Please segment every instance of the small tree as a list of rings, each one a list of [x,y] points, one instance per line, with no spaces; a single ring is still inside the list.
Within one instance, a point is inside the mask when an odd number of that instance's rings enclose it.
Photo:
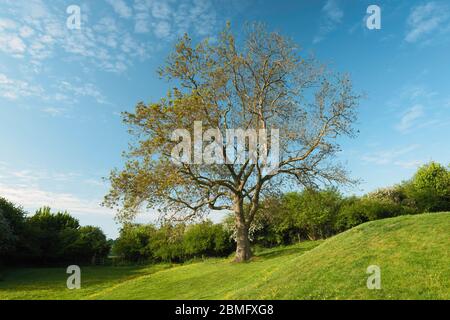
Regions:
[[[450,170],[438,163],[434,162],[431,162],[420,167],[415,174],[412,179],[405,184],[406,193],[409,198],[413,200],[413,201],[420,211],[432,211],[430,212],[450,210]]]
[[[353,136],[352,124],[355,119],[355,110],[359,96],[354,94],[349,78],[332,73],[312,58],[301,56],[298,48],[293,42],[277,33],[269,33],[259,24],[253,24],[240,44],[227,26],[213,45],[206,40],[194,46],[187,34],[179,41],[160,73],[172,81],[173,87],[166,98],[148,105],[140,102],[133,113],[124,112],[124,120],[130,127],[130,132],[136,139],[127,155],[127,161],[123,170],[113,170],[110,177],[112,187],[104,202],[111,207],[120,206],[118,217],[123,220],[132,219],[144,203],[148,207],[159,207],[164,219],[175,220],[193,219],[213,210],[231,210],[234,214],[237,233],[236,262],[250,259],[249,228],[259,208],[260,201],[266,194],[298,185],[311,187],[321,183],[349,183],[345,170],[333,161],[339,148],[336,138],[342,135]],[[251,137],[228,148],[222,143],[228,129],[266,131],[267,139],[258,140],[256,151],[250,149]],[[196,121],[201,121],[205,129],[213,129],[203,134],[203,142],[210,144],[194,143],[194,160],[186,147],[180,151],[180,139],[175,133],[181,128],[193,133]],[[211,151],[222,161],[208,161]],[[174,149],[181,156],[178,162],[173,160]],[[190,142],[192,135],[183,135],[183,142]],[[269,162],[277,164],[274,171]],[[246,155],[245,161],[240,161],[242,155]],[[203,156],[198,157],[198,148]]]

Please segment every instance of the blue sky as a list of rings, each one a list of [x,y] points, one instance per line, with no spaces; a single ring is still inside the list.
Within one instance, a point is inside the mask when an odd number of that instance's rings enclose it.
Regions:
[[[269,28],[289,36],[335,70],[350,74],[357,90],[366,94],[360,105],[358,128],[361,134],[355,139],[342,140],[343,151],[340,156],[354,176],[363,180],[359,186],[345,192],[359,194],[409,178],[420,164],[433,160],[446,164],[450,162],[449,134],[450,122],[450,3],[446,1],[422,1],[306,0],[302,1],[174,0],[105,0],[87,1],[1,0],[0,8],[0,195],[20,204],[31,212],[44,204],[56,209],[67,209],[84,224],[100,225],[110,237],[116,237],[118,228],[113,219],[114,211],[98,206],[109,186],[102,180],[112,168],[122,166],[121,152],[127,149],[128,135],[120,117],[120,111],[131,110],[138,101],[154,101],[165,95],[169,84],[159,79],[156,70],[162,63],[178,37],[187,31],[194,39],[213,38],[228,19],[234,30],[239,33],[246,21],[264,21]],[[381,30],[368,30],[365,23],[366,9],[371,3],[381,7]],[[81,30],[73,30],[66,27],[68,5],[78,5],[81,9]],[[155,212],[148,212],[140,221],[155,219]]]

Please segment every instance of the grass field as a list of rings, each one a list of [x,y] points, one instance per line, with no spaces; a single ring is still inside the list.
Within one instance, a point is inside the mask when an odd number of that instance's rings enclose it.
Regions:
[[[82,289],[69,291],[65,286],[67,276],[63,268],[7,270],[0,284],[0,299],[450,299],[450,213],[411,215],[366,223],[325,241],[305,242],[296,245],[265,250],[258,253],[250,263],[236,264],[229,259],[214,259],[183,265],[161,264],[157,265],[128,267],[82,267]],[[369,290],[366,286],[366,268],[370,265],[378,265],[381,269],[381,290]]]

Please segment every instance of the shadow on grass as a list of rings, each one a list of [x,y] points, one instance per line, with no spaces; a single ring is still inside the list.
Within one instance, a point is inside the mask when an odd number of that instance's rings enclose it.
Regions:
[[[18,289],[27,290],[53,288],[65,289],[68,275],[65,268],[22,268],[14,269],[3,269],[2,278],[0,282],[0,290],[5,291],[13,291]],[[82,267],[82,274],[83,284],[87,286],[102,284],[100,283],[134,278],[143,275],[143,266],[128,267],[115,267],[89,266],[87,267]]]

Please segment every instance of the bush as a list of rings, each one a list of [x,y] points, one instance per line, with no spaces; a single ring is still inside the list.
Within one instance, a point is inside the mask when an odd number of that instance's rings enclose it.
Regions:
[[[107,257],[111,249],[110,243],[108,241],[105,235],[100,228],[92,226],[84,226],[79,228],[78,233],[78,237],[72,245],[74,249],[74,255],[77,260],[84,263],[89,262],[92,264],[104,263],[105,258]]]
[[[230,235],[221,224],[214,224],[210,221],[206,221],[201,223],[187,226],[184,224],[165,224],[158,229],[152,225],[127,224],[121,230],[119,238],[116,240],[113,249],[113,253],[117,255],[122,259],[128,261],[141,262],[145,261],[162,262],[182,262],[188,259],[204,256],[221,256],[228,255],[234,249],[230,239]]]
[[[335,233],[334,226],[342,201],[342,197],[336,189],[327,189],[322,191],[310,190],[306,190],[293,199],[288,199],[286,206],[293,212],[297,212],[295,224],[302,232],[308,238],[312,240],[320,239],[328,237]]]
[[[407,204],[407,195],[405,190],[404,185],[396,185],[396,186],[377,189],[376,191],[367,194],[367,198],[375,200],[390,202],[397,204]]]
[[[398,204],[390,201],[374,199],[366,196],[367,197],[358,198],[354,197],[346,199],[343,203],[336,220],[335,227],[336,231],[339,232],[344,231],[365,222],[408,214],[413,214],[417,212],[410,207]]]
[[[294,211],[285,203],[289,203],[289,199],[294,200],[299,195],[295,193],[291,193],[279,198],[277,197],[272,197],[265,200],[262,205],[255,219],[258,223],[260,227],[256,231],[255,239],[254,243],[267,247],[290,244],[301,239],[302,235],[296,223],[296,211]]]
[[[194,257],[203,256],[219,256],[228,254],[231,252],[232,248],[230,237],[221,224],[214,224],[210,221],[206,221],[201,223],[195,224],[188,227],[185,233],[183,242],[186,255]]]
[[[185,255],[183,241],[184,234],[186,225],[182,224],[178,224],[174,225],[170,224],[166,224],[156,231],[154,236],[150,240],[149,246],[154,256],[158,261],[171,262],[181,262],[185,260]]]
[[[155,259],[150,247],[150,239],[155,237],[157,230],[153,225],[139,225],[127,224],[121,229],[119,237],[115,242],[113,248],[113,254],[117,255],[123,259],[129,261],[135,261],[133,262],[151,260]]]
[[[430,163],[420,167],[416,173],[410,181],[404,184],[405,191],[409,199],[420,212],[431,212],[446,211],[450,210],[450,170],[439,164],[431,161]]]

